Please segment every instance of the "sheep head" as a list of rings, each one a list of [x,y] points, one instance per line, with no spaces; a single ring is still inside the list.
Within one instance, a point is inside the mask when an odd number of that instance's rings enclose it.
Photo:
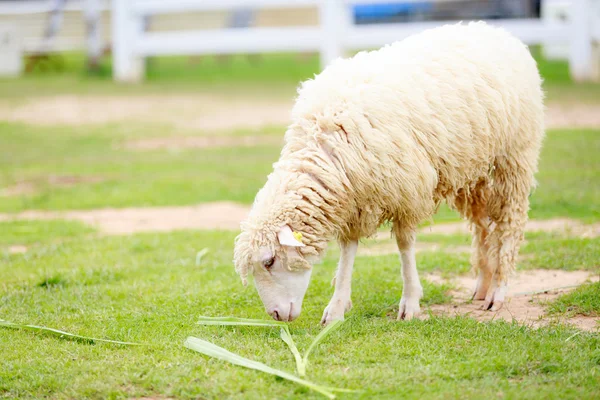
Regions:
[[[312,270],[311,265],[302,251],[305,246],[300,232],[294,232],[289,225],[283,225],[272,232],[263,230],[259,232],[243,231],[236,240],[234,254],[234,261],[236,270],[246,286],[248,270],[252,272],[257,290],[266,310],[274,319],[284,321],[291,321],[298,317],[301,311],[302,303],[309,284]]]

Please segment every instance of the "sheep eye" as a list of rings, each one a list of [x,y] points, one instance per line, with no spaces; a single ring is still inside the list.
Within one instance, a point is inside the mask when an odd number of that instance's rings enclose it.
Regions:
[[[263,262],[264,267],[268,269],[274,264],[275,258],[273,257],[264,261]]]

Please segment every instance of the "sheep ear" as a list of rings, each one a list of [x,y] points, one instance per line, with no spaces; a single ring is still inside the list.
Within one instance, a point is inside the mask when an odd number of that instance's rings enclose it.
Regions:
[[[280,244],[284,246],[297,247],[304,247],[305,245],[297,239],[289,226],[285,224],[277,234],[278,238]]]

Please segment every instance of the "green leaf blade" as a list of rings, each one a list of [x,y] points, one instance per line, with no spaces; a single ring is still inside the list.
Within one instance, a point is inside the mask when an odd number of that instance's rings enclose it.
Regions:
[[[287,344],[295,359],[296,363],[296,368],[299,376],[303,378],[306,374],[306,367],[299,351],[294,342],[288,329],[281,328],[280,336],[283,341]]]
[[[56,329],[42,326],[18,324],[3,320],[0,320],[0,326],[8,328],[17,329],[36,331],[51,334],[59,337],[85,342],[92,344],[96,342],[100,342],[123,345],[141,346],[145,344],[140,343],[128,342],[96,338],[74,334]]]
[[[228,317],[211,317],[201,316],[196,324],[203,325],[211,325],[215,326],[219,325],[224,326],[253,326],[276,327],[287,327],[286,323],[280,321],[270,320],[250,319],[246,318]]]
[[[317,335],[304,354],[303,361],[305,366],[308,365],[308,358],[313,349],[327,336],[333,331],[340,327],[344,320],[337,320],[332,322],[328,325]]]
[[[184,343],[185,347],[192,350],[230,363],[236,365],[274,375],[307,387],[317,392],[322,394],[330,399],[334,399],[336,397],[330,388],[325,387],[303,379],[284,371],[278,370],[260,362],[252,360],[231,352],[221,347],[207,341],[194,337],[188,337]]]
[[[203,249],[198,252],[197,252],[196,256],[195,261],[196,266],[200,266],[203,260],[205,255],[209,252],[209,249],[207,248],[203,248]]]

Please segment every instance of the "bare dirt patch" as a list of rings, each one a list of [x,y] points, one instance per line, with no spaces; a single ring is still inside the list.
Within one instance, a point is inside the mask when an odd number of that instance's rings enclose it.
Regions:
[[[8,253],[11,254],[21,254],[26,253],[28,249],[26,246],[22,245],[12,245],[8,247]]]
[[[266,99],[262,97],[253,97],[248,94],[242,96],[221,96],[217,94],[189,95],[99,96],[66,95],[33,99],[21,104],[5,102],[0,104],[0,120],[46,126],[60,125],[73,126],[103,124],[119,122],[150,123],[159,123],[178,128],[210,131],[227,130],[240,128],[249,129],[275,125],[287,125],[293,101],[291,97],[285,101],[278,99]]]
[[[70,187],[75,186],[79,184],[92,183],[99,183],[105,180],[104,178],[97,176],[84,176],[62,175],[50,175],[47,179],[47,183],[52,186],[61,187]]]
[[[582,237],[596,237],[600,236],[600,224],[584,224],[579,221],[566,218],[557,218],[548,220],[531,220],[527,222],[526,231],[531,232],[557,232]],[[421,232],[425,233],[449,235],[456,234],[461,234],[470,233],[467,222],[461,221],[462,222],[440,224],[428,226],[421,229]]]
[[[14,215],[8,214],[0,214],[0,221],[13,219],[38,220],[58,219],[77,220],[92,225],[104,233],[111,234],[130,234],[138,232],[161,232],[185,229],[227,230],[237,230],[241,221],[245,218],[249,210],[248,207],[228,202],[219,202],[194,206],[110,209],[82,211],[51,212],[41,211],[28,211]]]
[[[24,196],[30,195],[36,193],[36,188],[34,184],[30,182],[18,182],[17,184],[7,187],[0,189],[0,197]]]
[[[107,209],[72,211],[57,212],[33,210],[15,214],[0,214],[0,221],[37,219],[41,220],[56,219],[68,219],[81,221],[97,227],[101,232],[111,234],[129,234],[139,232],[150,232],[154,231],[165,232],[181,229],[228,230],[239,230],[240,222],[249,214],[250,206],[227,202],[216,202],[190,206],[155,207],[139,208]],[[584,237],[595,237],[600,235],[600,224],[586,225],[574,220],[562,218],[542,221],[530,221],[527,227],[528,231],[556,232]],[[395,245],[390,238],[390,232],[380,232],[374,237],[377,242],[370,244],[371,250],[366,247],[363,252],[375,254],[387,254],[396,252]],[[465,233],[469,232],[467,224],[463,222],[435,225],[421,229],[422,233],[435,233],[446,234]],[[419,251],[438,250],[437,244],[430,244],[424,243],[419,245]],[[467,246],[454,246],[443,249],[450,252],[467,252]]]
[[[152,138],[129,141],[125,144],[125,148],[136,150],[159,150],[163,149],[172,150],[178,150],[194,148],[240,147],[249,147],[263,145],[282,145],[283,141],[282,137],[261,135],[263,136],[206,136],[184,137]]]
[[[564,322],[585,330],[597,330],[600,318],[579,316],[572,317],[547,315],[545,311],[545,304],[563,294],[588,281],[599,281],[599,276],[583,271],[534,270],[520,271],[510,280],[509,293],[502,309],[495,312],[482,310],[483,301],[474,301],[470,300],[476,281],[475,277],[463,276],[448,280],[436,275],[428,275],[423,278],[435,283],[447,282],[455,285],[456,289],[452,294],[455,300],[450,304],[434,305],[429,308],[434,315],[465,315],[481,321],[488,321],[498,319],[509,321],[517,321],[535,327],[543,326],[557,322]]]
[[[137,122],[162,123],[175,128],[196,129],[210,131],[243,128],[259,128],[271,125],[287,125],[290,121],[290,112],[293,105],[293,93],[286,99],[267,98],[249,93],[241,93],[229,95],[203,93],[192,95],[181,94],[112,96],[64,95],[31,99],[24,103],[18,104],[7,102],[0,102],[0,120],[45,126],[60,125],[75,126],[101,124],[120,122]],[[551,128],[589,128],[600,127],[600,104],[573,103],[552,103],[547,106],[546,115],[546,127]]]
[[[130,400],[175,400],[174,398],[168,397],[162,397],[158,396],[160,397],[142,397],[138,398],[134,397],[127,399]]]
[[[546,112],[546,127],[555,129],[560,128],[594,128],[600,126],[600,105],[596,104],[576,103],[553,103],[548,105]]]

